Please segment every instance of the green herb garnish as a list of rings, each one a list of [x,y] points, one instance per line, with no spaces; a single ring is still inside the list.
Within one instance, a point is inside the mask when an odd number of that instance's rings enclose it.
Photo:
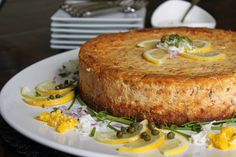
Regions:
[[[130,119],[120,117],[116,117],[108,114],[106,113],[108,112],[104,111],[97,112],[92,109],[87,105],[86,104],[79,96],[77,96],[77,100],[79,101],[82,106],[87,106],[88,111],[91,116],[95,117],[99,120],[102,121],[107,120],[117,122],[124,124],[129,125],[133,123],[134,123],[134,121]]]
[[[59,73],[58,75],[63,78],[64,78],[70,75],[72,73],[70,72],[61,72],[63,73]]]
[[[188,122],[183,124],[179,126],[175,125],[165,126],[161,127],[164,129],[170,130],[174,132],[176,132],[180,134],[181,134],[186,137],[190,137],[190,136],[181,132],[177,131],[178,130],[183,130],[187,131],[200,132],[202,130],[202,126],[211,123],[209,122],[200,122],[194,121],[192,122]],[[236,123],[236,116],[235,114],[232,118],[228,119],[220,120],[216,121],[215,120],[212,124],[211,130],[218,130],[222,129],[224,123],[225,124],[229,124]]]
[[[93,127],[93,128],[89,136],[92,137],[95,135],[96,131],[96,127]]]
[[[74,97],[73,100],[70,105],[67,109],[68,110],[70,110],[75,103],[76,99],[76,97]]]
[[[164,47],[166,48],[173,47],[185,49],[183,50],[186,52],[191,49],[192,49],[192,41],[189,37],[185,36],[181,36],[177,34],[170,34],[172,35],[167,35],[162,37],[159,44]]]
[[[36,91],[35,94],[36,97],[40,97],[42,95],[40,93]]]
[[[107,126],[109,128],[115,131],[119,131],[119,130],[112,126],[111,123],[113,121],[110,121]]]

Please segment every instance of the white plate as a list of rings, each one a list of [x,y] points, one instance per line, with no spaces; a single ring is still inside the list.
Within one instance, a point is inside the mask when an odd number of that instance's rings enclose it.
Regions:
[[[95,34],[108,33],[121,32],[125,32],[129,30],[127,29],[118,29],[120,30],[114,29],[74,29],[58,28],[51,28],[52,33],[53,32],[66,33],[79,33],[83,34],[81,33],[86,34],[84,33],[89,34]]]
[[[74,34],[65,34],[61,33],[61,34],[56,33],[52,33],[51,36],[51,38],[58,39],[62,39],[60,38],[67,39],[89,39],[94,38],[98,35],[88,35]]]
[[[0,96],[0,104],[1,114],[4,119],[15,129],[22,134],[31,139],[49,147],[65,152],[76,155],[84,156],[97,157],[112,157],[121,155],[116,151],[114,146],[102,144],[95,142],[92,138],[84,136],[79,135],[75,130],[65,134],[60,134],[56,132],[50,127],[34,119],[34,117],[38,115],[42,112],[49,109],[45,108],[31,107],[22,102],[20,92],[20,88],[24,86],[28,86],[32,89],[36,84],[45,80],[52,79],[55,75],[56,71],[66,62],[71,59],[77,59],[78,55],[78,49],[75,50],[69,51],[43,60],[32,65],[25,69],[20,72],[7,82],[7,83],[2,89]],[[236,150],[228,151],[221,151],[214,149],[208,149],[204,147],[199,147],[191,145],[191,146],[184,155],[180,156],[187,157],[235,157]],[[160,157],[162,156],[157,150],[147,153],[132,154],[133,156],[144,157]]]
[[[82,45],[70,45],[56,44],[52,44],[51,43],[50,48],[54,49],[58,49],[71,50],[75,49],[80,47]]]
[[[74,22],[78,21],[76,22],[91,23],[97,22],[118,23],[130,23],[144,21],[145,16],[146,12],[146,8],[143,8],[134,13],[128,13],[126,14],[121,12],[109,14],[93,17],[72,17],[67,13],[60,9],[51,17],[52,22],[53,21],[65,21],[70,22],[68,21]]]
[[[95,24],[74,23],[66,23],[52,22],[51,25],[51,27],[57,27],[74,28],[113,28],[117,29],[122,28],[142,28],[144,27],[143,23],[126,24],[97,24],[93,23]]]
[[[74,45],[72,44],[76,45],[80,45],[85,43],[87,41],[85,40],[65,40],[51,39],[50,42],[52,44],[61,44],[64,45],[62,44],[68,45],[72,45],[70,44]]]

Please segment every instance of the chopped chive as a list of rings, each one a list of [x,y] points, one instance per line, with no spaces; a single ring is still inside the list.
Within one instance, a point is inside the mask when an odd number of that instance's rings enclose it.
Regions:
[[[95,135],[96,131],[96,127],[93,127],[93,128],[89,136],[92,137]]]
[[[87,106],[86,103],[78,96],[76,97],[81,106],[86,106],[88,110],[89,114],[94,117],[95,116],[97,115],[97,112],[92,109],[89,107],[88,108],[88,104]]]
[[[63,78],[64,78],[70,75],[72,73],[68,72],[61,72],[63,73],[59,73],[58,75]]]
[[[70,110],[75,103],[76,97],[74,97],[72,102],[68,108],[66,109],[69,110]]]
[[[110,124],[112,121],[110,121],[107,126],[109,128],[115,131],[120,131],[114,127]]]
[[[38,97],[42,95],[40,93],[36,91],[35,94],[36,97]]]
[[[106,119],[109,120],[117,122],[124,124],[129,125],[135,122],[132,120],[127,119],[113,116],[109,115],[108,116],[107,114]]]
[[[98,112],[98,113],[86,105],[86,104],[78,95],[77,99],[82,106],[87,106],[87,108],[89,112],[92,115],[90,116],[94,116],[98,118],[98,120],[109,120],[117,122],[124,124],[129,125],[133,123],[134,123],[134,121],[129,119],[118,117],[113,116],[109,115],[104,111]]]
[[[86,105],[86,103],[78,96],[77,95],[77,99],[82,106],[87,106],[88,111],[91,116],[95,117],[99,120],[101,121],[105,120],[109,120],[112,122],[117,122],[128,125],[135,123],[135,121],[133,120],[122,117],[117,117],[107,114],[105,111],[97,112],[92,109]],[[171,130],[172,131],[180,134],[188,139],[190,136],[190,135],[183,133],[177,130],[182,130],[198,132],[201,131],[202,125],[205,125],[211,123],[209,122],[200,122],[194,121],[192,122],[188,122],[179,126],[175,125],[168,126],[164,126],[163,129]],[[235,114],[232,118],[223,120],[220,120],[213,122],[214,127],[213,125],[211,128],[213,130],[220,130],[223,126],[224,123],[236,123],[236,116]],[[113,130],[117,131],[119,130],[110,125],[110,123],[106,126]]]

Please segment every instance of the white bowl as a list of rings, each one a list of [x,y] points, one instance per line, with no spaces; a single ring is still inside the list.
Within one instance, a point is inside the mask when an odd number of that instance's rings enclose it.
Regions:
[[[194,27],[202,27],[215,28],[216,24],[215,20],[208,12],[197,6],[194,6],[190,11],[186,17],[184,22],[182,23],[180,22],[185,13],[192,3],[188,3],[190,2],[179,0],[170,0],[163,3],[157,7],[153,14],[151,18],[151,23],[153,27],[177,27],[181,26]]]

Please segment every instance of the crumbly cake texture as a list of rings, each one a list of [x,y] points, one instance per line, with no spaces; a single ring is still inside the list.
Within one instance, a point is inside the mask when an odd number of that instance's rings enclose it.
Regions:
[[[79,55],[79,81],[80,95],[85,102],[98,111],[105,110],[109,113],[118,116],[138,119],[141,120],[145,118],[158,124],[180,124],[190,121],[208,121],[229,118],[233,115],[236,110],[236,32],[222,30],[201,28],[166,28],[164,29],[148,29],[131,31],[126,33],[118,33],[101,35],[89,41],[81,47]],[[226,59],[212,62],[206,61],[197,61],[180,57],[178,58],[170,58],[160,65],[156,65],[144,59],[142,54],[148,49],[137,47],[137,44],[145,40],[155,39],[159,39],[164,35],[168,35],[173,34],[185,35],[195,40],[207,40],[212,43],[215,52],[226,53]]]

